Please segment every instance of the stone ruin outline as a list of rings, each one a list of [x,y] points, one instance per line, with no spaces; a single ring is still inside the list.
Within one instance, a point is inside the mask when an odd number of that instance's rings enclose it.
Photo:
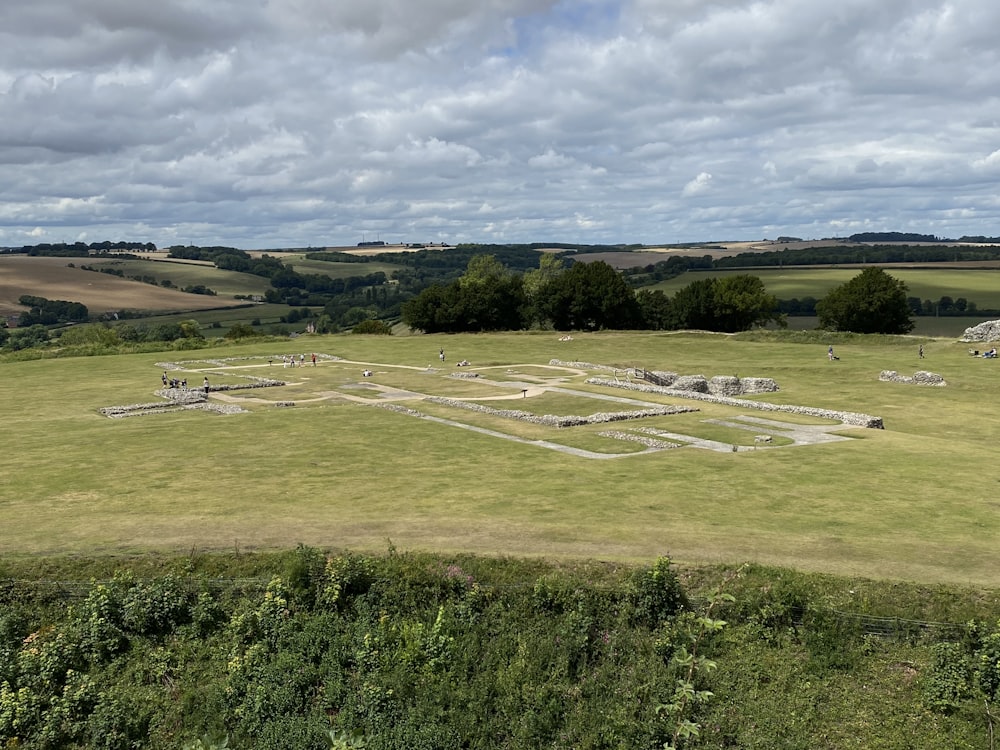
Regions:
[[[769,378],[682,376],[675,373],[551,359],[547,366],[534,364],[524,366],[568,369],[579,375],[595,370],[613,373],[613,378],[588,377],[584,383],[631,391],[651,393],[757,410],[794,413],[834,420],[840,424],[824,425],[804,425],[741,415],[728,420],[708,419],[704,422],[756,432],[753,446],[725,443],[643,426],[597,432],[600,437],[642,444],[643,450],[624,453],[606,453],[579,449],[553,441],[528,439],[451,419],[430,415],[396,403],[337,393],[338,398],[500,438],[592,459],[622,458],[684,447],[693,447],[725,452],[741,452],[824,443],[852,439],[846,436],[831,434],[846,427],[884,428],[881,418],[869,415],[737,398],[735,394],[776,392],[779,386]],[[519,410],[496,409],[478,402],[510,397],[505,396],[462,399],[453,399],[385,387],[390,392],[413,399],[559,428],[588,424],[632,421],[655,416],[698,411],[696,407],[672,406],[548,385],[518,381],[496,381],[483,378],[483,382],[497,387],[518,388],[526,398],[530,387],[538,393],[559,392],[581,397],[629,403],[643,407],[624,412],[599,412],[585,417],[571,416],[537,415]],[[201,387],[157,389],[154,393],[163,401],[101,408],[99,412],[111,419],[191,409],[223,414],[248,413],[239,404],[211,401]],[[213,385],[209,391],[215,393],[284,386],[288,381],[232,372],[233,362],[248,361],[281,360],[282,356],[257,355],[240,357],[208,358],[156,363],[157,368],[167,371],[181,370],[242,379],[245,383]],[[451,377],[478,378],[495,366],[455,374]],[[321,361],[360,364],[330,354],[316,355]],[[791,445],[771,445],[774,436],[791,439]],[[295,401],[274,401],[274,407],[295,406]],[[381,387],[367,382],[359,384],[384,393]],[[208,368],[191,368],[187,365],[205,363]]]

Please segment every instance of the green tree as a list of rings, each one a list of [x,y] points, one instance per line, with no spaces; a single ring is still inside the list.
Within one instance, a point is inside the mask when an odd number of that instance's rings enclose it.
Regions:
[[[463,289],[470,290],[476,288],[487,288],[495,286],[511,274],[494,255],[484,254],[472,257],[468,263],[465,273],[459,279],[459,284]]]
[[[532,322],[542,322],[541,304],[542,296],[547,285],[567,270],[563,261],[557,254],[542,252],[539,257],[539,268],[526,272],[523,276],[523,284],[524,292],[528,306],[528,316]]]
[[[576,262],[566,271],[545,285],[540,308],[556,329],[565,330],[632,329],[640,323],[639,304],[633,291],[620,273],[603,261],[590,262]]]
[[[403,321],[412,328],[428,332],[467,332],[510,330],[518,330],[525,327],[525,299],[521,277],[510,272],[491,255],[477,255],[470,260],[466,272],[456,281],[446,286],[438,284],[433,285],[402,305],[401,312]]]
[[[914,326],[906,296],[907,287],[905,283],[893,277],[880,268],[870,266],[852,279],[830,291],[817,305],[817,313],[820,327],[825,329],[861,333],[905,334],[912,330]]]
[[[392,329],[385,321],[374,319],[369,319],[361,322],[352,328],[352,333],[357,334],[367,334],[392,335]]]
[[[180,322],[180,327],[183,338],[203,339],[204,337],[201,331],[201,324],[196,320],[191,319]]]
[[[641,289],[636,294],[636,298],[639,308],[642,327],[651,330],[669,330],[673,328],[674,322],[673,308],[670,298],[661,290]]]
[[[97,324],[76,326],[63,331],[58,340],[59,344],[64,346],[92,344],[102,346],[114,346],[120,343],[119,331],[115,328]]]
[[[764,284],[758,276],[742,274],[719,278],[714,287],[715,324],[711,330],[730,332],[746,331],[773,321],[783,326],[785,320],[778,311],[778,299],[773,295],[767,294]]]
[[[716,278],[706,278],[691,283],[679,290],[672,299],[673,314],[676,328],[704,330],[713,330],[715,318],[715,292]]]
[[[48,342],[49,338],[48,330],[42,325],[36,324],[25,328],[17,328],[12,331],[9,338],[5,344],[7,348],[16,351],[24,349],[43,346]]]
[[[245,338],[255,337],[261,335],[254,327],[244,323],[237,323],[229,328],[229,329],[224,336],[225,339],[234,340]]]
[[[445,285],[433,284],[415,297],[403,303],[401,310],[402,321],[412,328],[430,333],[454,331],[457,324],[459,291],[457,284]]]

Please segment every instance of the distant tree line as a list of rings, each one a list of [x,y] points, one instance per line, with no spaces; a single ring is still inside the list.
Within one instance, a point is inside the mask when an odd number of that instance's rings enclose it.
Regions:
[[[43,325],[52,325],[64,323],[86,322],[89,318],[89,310],[83,303],[60,300],[50,300],[40,296],[22,295],[19,299],[19,303],[30,308],[27,312],[21,313],[19,320],[20,326]]]
[[[829,265],[954,262],[993,260],[1000,260],[1000,247],[986,246],[977,247],[942,245],[921,246],[907,245],[838,245],[826,247],[791,248],[765,252],[743,253],[714,259],[712,268],[732,268],[793,265]]]
[[[112,251],[127,250],[138,252],[155,252],[157,249],[154,243],[130,242],[121,241],[117,242],[104,241],[87,244],[80,242],[70,244],[64,243],[43,243],[35,245],[23,246],[17,252],[33,256],[78,257],[106,254]]]
[[[428,332],[450,332],[516,330],[547,326],[559,330],[641,329],[656,330],[695,328],[724,331],[744,330],[771,322],[782,323],[775,298],[767,294],[759,277],[745,276],[701,280],[684,288],[671,300],[660,290],[633,290],[622,275],[603,261],[573,263],[568,268],[563,260],[552,254],[535,255],[540,266],[520,275],[491,255],[473,256],[464,275],[447,284],[436,283],[402,305],[402,320],[413,328]]]
[[[892,232],[865,232],[851,235],[848,239],[853,242],[922,242],[938,242],[947,241],[932,235],[916,233]]]
[[[371,262],[371,258],[364,256],[360,256],[349,253],[332,251],[323,251],[321,252],[310,252],[305,255],[305,259],[325,262],[348,263],[366,263]]]

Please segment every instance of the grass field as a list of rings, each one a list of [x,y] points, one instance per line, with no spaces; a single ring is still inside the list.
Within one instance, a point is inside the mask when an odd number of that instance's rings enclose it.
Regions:
[[[263,327],[261,331],[266,331],[267,327],[279,324],[282,317],[287,316],[291,309],[288,305],[267,303],[244,303],[240,306],[208,310],[173,313],[166,313],[127,320],[129,324],[138,326],[145,325],[158,325],[166,323],[179,323],[186,320],[195,319],[201,324],[203,335],[207,338],[223,337],[230,328],[237,324],[245,324],[258,319]],[[305,328],[305,322],[287,328],[301,330]]]
[[[213,348],[210,353],[182,352],[0,363],[0,413],[8,440],[0,462],[0,554],[13,556],[288,547],[297,543],[364,550],[407,549],[636,561],[667,553],[690,562],[754,561],[809,570],[931,582],[994,584],[1000,571],[1000,479],[993,473],[998,362],[968,357],[966,345],[935,339],[844,336],[790,333],[737,336],[678,334],[592,334],[561,342],[551,333],[468,336],[369,337],[341,335]],[[497,408],[576,414],[632,408],[586,398],[590,393],[698,407],[700,412],[650,418],[643,426],[748,446],[753,434],[704,421],[763,414],[746,409],[627,392],[584,384],[589,369],[553,370],[547,367],[551,358],[694,374],[772,377],[781,390],[755,399],[883,416],[886,430],[842,429],[840,443],[724,452],[687,447],[655,453],[599,434],[635,423],[548,428],[405,397],[397,403],[445,421],[432,421],[373,407],[360,401],[393,401],[401,390],[461,398],[523,397],[479,402]],[[231,416],[191,411],[112,420],[98,414],[100,407],[156,401],[162,363],[209,356],[180,370],[196,385],[206,376],[216,385],[241,382],[243,374],[287,378],[290,386],[232,393],[248,412]],[[924,368],[943,375],[949,385],[937,389],[878,381],[885,368],[907,375]],[[344,359],[291,370],[267,362],[267,356],[294,352],[331,354]],[[500,384],[455,380],[453,362],[464,357],[486,378]],[[621,457],[599,460],[524,441],[541,441]],[[571,389],[525,398],[516,381]],[[834,344],[841,361],[826,361],[826,344]],[[440,368],[436,354],[443,346],[449,361]],[[917,360],[917,342],[924,342],[927,359]]]
[[[127,276],[148,276],[154,278],[159,283],[167,279],[179,288],[197,285],[203,285],[215,291],[219,298],[231,298],[236,295],[263,295],[270,285],[268,279],[250,274],[221,270],[209,264],[188,262],[187,263],[139,259],[123,259],[119,260],[94,260],[84,264],[96,268],[108,268],[122,271]]]
[[[924,336],[936,338],[960,338],[966,329],[984,322],[987,318],[981,314],[974,316],[917,316],[912,318],[914,324],[913,335]],[[818,318],[814,316],[790,316],[785,319],[789,330],[807,331],[816,329],[818,325]]]
[[[907,295],[935,301],[946,295],[956,299],[962,296],[982,309],[1000,309],[1000,270],[979,268],[971,269],[941,268],[940,269],[887,267],[886,271],[892,276],[904,282],[908,288]],[[809,296],[819,299],[835,287],[859,275],[861,268],[797,267],[779,269],[771,268],[710,271],[693,271],[653,286],[672,296],[677,290],[699,279],[741,274],[750,274],[761,278],[769,292],[781,299],[801,298]]]
[[[382,262],[349,263],[309,260],[299,253],[280,256],[284,265],[292,267],[297,273],[326,275],[332,278],[343,278],[367,275],[381,271],[385,273],[387,277],[391,277],[392,272],[398,270],[400,266]]]

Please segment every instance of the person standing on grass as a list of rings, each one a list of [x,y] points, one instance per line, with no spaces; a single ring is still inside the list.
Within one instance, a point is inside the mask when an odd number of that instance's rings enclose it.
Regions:
[[[312,365],[315,367],[317,363],[317,357],[315,353],[312,353],[311,357]]]
[[[205,377],[203,381],[203,388],[206,395],[208,394],[210,390],[210,386],[209,381],[207,377]]]
[[[924,352],[924,348],[923,344],[920,344],[918,349],[919,359],[924,359],[925,357]]]

